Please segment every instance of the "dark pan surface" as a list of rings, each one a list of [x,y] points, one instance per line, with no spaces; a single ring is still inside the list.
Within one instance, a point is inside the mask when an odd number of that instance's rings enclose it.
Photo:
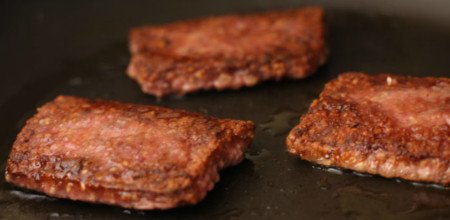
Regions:
[[[0,219],[167,219],[190,218],[215,219],[434,219],[450,219],[450,191],[442,189],[372,176],[359,176],[347,171],[320,168],[286,153],[284,140],[289,130],[320,92],[324,84],[341,72],[355,70],[416,75],[450,76],[450,1],[443,0],[429,1],[306,1],[302,2],[261,0],[257,1],[206,1],[182,1],[8,1],[0,3],[0,64],[2,72],[0,78]],[[221,180],[203,202],[194,206],[165,211],[135,211],[114,207],[50,198],[40,194],[19,189],[5,183],[3,175],[6,159],[16,135],[28,117],[34,114],[36,107],[52,99],[59,94],[66,94],[180,108],[209,114],[214,116],[254,120],[257,125],[257,136],[244,162],[221,173]],[[327,9],[331,55],[328,63],[316,75],[305,80],[272,82],[237,91],[201,92],[181,98],[168,98],[158,102],[155,98],[141,93],[138,86],[124,74],[129,57],[126,35],[129,28],[149,23],[160,23],[180,19],[234,12],[246,12],[306,5],[322,4]]]

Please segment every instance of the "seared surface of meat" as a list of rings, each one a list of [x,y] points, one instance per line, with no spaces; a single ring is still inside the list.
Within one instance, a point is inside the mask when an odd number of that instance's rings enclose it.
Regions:
[[[65,96],[61,96],[39,108],[37,114],[29,119],[17,138],[9,157],[5,176],[7,181],[22,187],[43,192],[52,196],[92,202],[104,203],[139,209],[165,209],[187,204],[194,204],[201,200],[219,179],[218,170],[239,163],[243,158],[244,152],[251,142],[254,135],[254,126],[252,122],[226,119],[218,119],[180,110],[173,110],[159,107],[93,100]]]
[[[157,96],[172,94],[181,95],[198,90],[217,89],[236,89],[246,86],[252,86],[262,81],[272,79],[278,80],[284,77],[299,79],[310,75],[326,60],[327,52],[325,42],[324,19],[324,13],[321,8],[313,7],[299,9],[269,12],[246,15],[232,15],[216,17],[210,17],[186,21],[182,21],[164,25],[136,28],[130,31],[130,49],[132,56],[128,69],[128,74],[140,84],[144,92]]]
[[[362,73],[345,73],[326,85],[319,98],[313,102],[309,110],[301,119],[300,123],[292,130],[287,138],[288,151],[293,154],[298,155],[303,159],[328,166],[336,166],[363,172],[381,175],[387,177],[395,177],[415,181],[433,182],[445,185],[450,184],[450,79],[428,77],[422,78],[398,76],[387,74],[372,76]]]

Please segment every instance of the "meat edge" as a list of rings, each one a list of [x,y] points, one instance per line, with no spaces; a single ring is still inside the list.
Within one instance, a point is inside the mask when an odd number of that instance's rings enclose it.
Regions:
[[[251,143],[254,136],[254,124],[250,121],[242,121],[221,119],[227,124],[221,124],[224,132],[229,132],[233,133],[232,138],[227,140],[220,139],[215,150],[208,156],[202,173],[191,180],[191,184],[185,188],[171,193],[155,193],[142,190],[119,190],[110,188],[85,185],[80,181],[74,180],[70,180],[66,178],[60,179],[44,176],[33,178],[36,173],[31,173],[27,174],[10,172],[10,160],[9,158],[5,173],[5,180],[10,183],[25,188],[41,192],[54,197],[94,203],[101,203],[129,208],[145,210],[158,209],[168,209],[180,206],[197,203],[205,197],[208,191],[212,190],[215,184],[219,179],[219,171],[223,168],[237,164],[243,160],[245,151]],[[9,157],[10,159],[15,153],[13,148]],[[239,124],[238,128],[235,127]]]
[[[450,183],[449,177],[450,173],[449,163],[438,158],[426,158],[416,161],[409,160],[405,158],[385,151],[381,149],[366,155],[357,150],[347,150],[344,152],[331,146],[327,146],[319,142],[308,142],[302,138],[297,139],[294,134],[296,128],[294,128],[287,137],[288,152],[305,160],[329,167],[339,167],[363,173],[367,173],[375,175],[380,175],[387,178],[400,178],[415,182],[432,182],[448,186]]]

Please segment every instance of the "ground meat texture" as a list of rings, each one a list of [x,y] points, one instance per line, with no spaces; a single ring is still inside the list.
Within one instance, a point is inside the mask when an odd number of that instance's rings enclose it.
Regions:
[[[97,203],[103,203],[138,209],[166,209],[187,204],[194,204],[201,200],[219,179],[218,170],[239,163],[243,158],[244,152],[254,137],[254,124],[249,121],[218,119],[184,111],[151,106],[128,104],[61,96],[37,109],[38,113],[29,120],[17,137],[9,157],[5,176],[7,181],[22,187],[42,192],[52,196]]]
[[[299,9],[276,11],[245,15],[232,15],[216,17],[210,17],[161,25],[135,28],[130,31],[130,49],[132,56],[128,69],[128,75],[139,83],[145,93],[151,94],[159,97],[170,94],[181,95],[199,90],[218,89],[236,89],[246,86],[253,86],[261,81],[270,80],[278,80],[284,77],[297,79],[306,77],[314,72],[319,66],[325,62],[327,55],[324,26],[324,13],[322,9],[317,7],[309,7]]]
[[[313,102],[306,114],[301,117],[300,124],[294,127],[287,138],[288,152],[299,156],[303,159],[327,166],[335,166],[373,174],[377,174],[391,178],[402,178],[407,180],[416,181],[432,182],[444,185],[449,185],[450,179],[450,79],[427,77],[423,78],[399,76],[384,74],[372,76],[362,73],[345,73],[326,85],[319,98]]]

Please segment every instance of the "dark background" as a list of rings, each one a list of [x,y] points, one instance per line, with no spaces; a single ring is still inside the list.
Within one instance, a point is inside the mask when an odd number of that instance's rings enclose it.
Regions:
[[[288,154],[285,149],[284,139],[290,128],[298,122],[298,118],[318,95],[326,82],[341,72],[355,70],[373,73],[384,72],[413,75],[450,76],[450,1],[443,0],[427,1],[388,0],[384,1],[270,1],[266,0],[176,1],[20,1],[8,0],[0,3],[0,219],[147,219],[203,218],[208,219],[345,219],[450,219],[450,191],[431,185],[415,184],[373,176],[357,175],[351,172],[317,167]],[[66,94],[180,108],[206,113],[214,116],[254,120],[257,125],[257,136],[243,163],[221,172],[221,180],[203,202],[194,206],[165,211],[134,211],[116,207],[49,198],[37,193],[21,190],[5,183],[3,173],[7,156],[15,137],[27,118],[34,114],[36,107],[52,99],[59,94]],[[132,27],[152,23],[161,23],[194,17],[295,7],[303,5],[322,5],[326,8],[330,51],[330,61],[309,79],[295,81],[268,82],[258,86],[237,91],[201,92],[181,98],[167,98],[158,102],[155,98],[141,93],[139,87],[125,75],[129,54],[127,48],[127,30]]]

